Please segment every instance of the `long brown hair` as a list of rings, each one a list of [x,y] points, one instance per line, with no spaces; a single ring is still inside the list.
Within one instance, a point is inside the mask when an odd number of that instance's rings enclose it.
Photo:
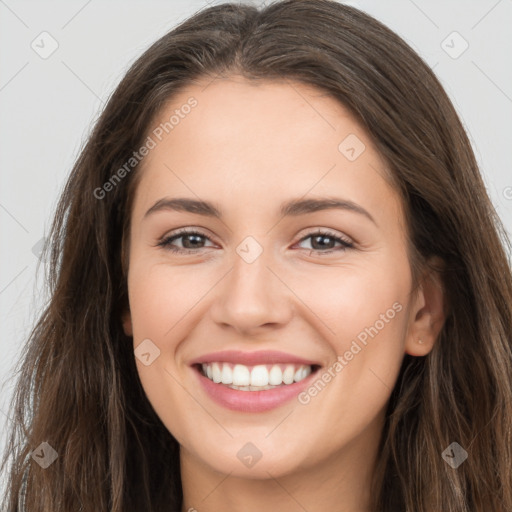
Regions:
[[[123,253],[138,174],[136,165],[100,199],[96,193],[143,143],[155,116],[167,101],[196,79],[237,74],[252,80],[292,80],[311,85],[339,100],[364,127],[388,165],[394,183],[403,198],[411,250],[411,265],[416,276],[432,256],[443,262],[441,271],[449,312],[434,349],[425,358],[406,355],[388,406],[373,486],[374,512],[504,512],[512,509],[512,276],[505,249],[511,245],[488,197],[469,140],[446,93],[430,69],[402,39],[378,21],[356,9],[328,0],[286,0],[258,9],[249,5],[224,4],[202,10],[157,41],[135,62],[112,95],[74,167],[60,199],[46,252],[49,260],[48,282],[51,298],[26,344],[12,406],[13,426],[3,465],[11,464],[4,510],[16,511],[23,476],[26,480],[26,510],[31,512],[82,511],[180,511],[182,500],[178,444],[156,415],[142,390],[134,361],[132,340],[122,333],[121,314],[128,305]],[[30,456],[43,441],[54,448],[59,457],[44,470]],[[456,470],[444,461],[442,453],[455,441],[468,452],[468,457]]]

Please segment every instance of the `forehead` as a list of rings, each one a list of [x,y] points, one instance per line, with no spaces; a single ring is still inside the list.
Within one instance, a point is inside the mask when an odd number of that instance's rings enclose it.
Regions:
[[[200,136],[203,144],[243,140],[245,148],[252,142],[260,147],[265,144],[271,147],[278,142],[282,143],[281,133],[294,138],[295,148],[289,147],[285,149],[299,151],[304,144],[311,145],[331,134],[326,143],[332,142],[332,136],[349,127],[363,134],[362,129],[344,106],[326,92],[308,85],[288,80],[255,81],[236,76],[199,82],[187,87],[171,98],[153,122],[153,131],[163,128],[166,133],[161,134],[164,138],[171,133],[176,136],[181,132],[185,135],[187,127],[200,128]],[[189,103],[195,103],[194,108],[187,108]],[[170,121],[173,126],[164,125]]]
[[[364,200],[369,207],[379,210],[385,202],[396,212],[400,207],[397,195],[390,185],[386,166],[367,134],[346,108],[326,92],[304,84],[287,80],[255,82],[235,76],[223,79],[203,80],[185,88],[171,98],[154,119],[147,132],[156,145],[142,161],[139,197],[155,198],[167,192],[190,196],[211,194],[220,202],[247,204],[248,200],[259,209],[274,199],[316,195],[333,194],[340,191],[354,200]]]

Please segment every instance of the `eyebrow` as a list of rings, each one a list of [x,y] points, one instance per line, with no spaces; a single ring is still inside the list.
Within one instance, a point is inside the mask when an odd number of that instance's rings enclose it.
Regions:
[[[376,221],[369,212],[359,205],[349,200],[325,197],[327,198],[309,199],[294,199],[283,203],[280,209],[281,216],[296,216],[332,209],[339,209],[354,212],[363,215],[377,225]],[[144,215],[144,219],[156,212],[169,210],[172,211],[185,212],[222,219],[222,212],[213,204],[206,201],[189,198],[172,198],[164,197],[156,202]]]

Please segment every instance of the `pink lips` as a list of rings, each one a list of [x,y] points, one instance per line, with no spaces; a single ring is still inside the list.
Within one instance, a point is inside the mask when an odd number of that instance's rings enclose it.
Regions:
[[[264,412],[278,407],[291,400],[311,384],[317,372],[313,371],[309,376],[299,382],[288,385],[283,385],[273,389],[258,391],[244,391],[232,389],[225,385],[215,383],[203,375],[197,366],[203,363],[222,362],[252,366],[260,364],[284,364],[288,363],[304,365],[319,366],[318,362],[308,360],[281,352],[273,351],[245,352],[241,351],[223,351],[204,355],[190,362],[199,380],[200,384],[210,398],[218,404],[231,410],[242,412]]]

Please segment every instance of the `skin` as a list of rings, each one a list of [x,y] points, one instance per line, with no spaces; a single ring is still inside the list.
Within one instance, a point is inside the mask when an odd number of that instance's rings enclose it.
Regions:
[[[136,347],[147,338],[160,349],[160,354],[148,367],[136,359],[139,376],[148,398],[160,418],[180,444],[184,500],[183,511],[196,510],[200,512],[280,510],[284,512],[334,510],[342,512],[369,511],[369,487],[388,402],[405,353],[423,357],[431,351],[444,319],[442,290],[437,276],[426,276],[414,291],[407,253],[405,223],[401,200],[389,183],[386,167],[366,133],[342,105],[314,88],[294,82],[250,83],[238,75],[189,86],[164,107],[154,126],[166,120],[193,95],[199,104],[144,158],[131,216],[128,281],[130,310],[124,317],[124,328]],[[278,350],[316,361],[328,369],[365,328],[372,325],[397,302],[403,307],[307,405],[294,400],[264,413],[234,412],[214,403],[199,386],[189,361],[209,352],[229,349],[249,351]],[[375,218],[375,223],[358,212],[331,208],[298,216],[282,217],[278,209],[284,201],[302,198],[338,197],[355,202]],[[189,197],[213,202],[223,213],[222,220],[193,213],[161,210],[143,218],[147,210],[162,197]],[[174,254],[157,243],[184,227],[199,229],[208,238],[177,238],[172,245],[193,247],[191,254]],[[351,162],[337,148],[348,134],[355,134],[367,147],[357,159]],[[264,250],[251,265],[239,256],[235,248],[248,236],[252,236]],[[348,250],[329,238],[325,249],[308,236],[319,227],[354,243]],[[262,453],[261,459],[249,469],[237,457],[237,452],[249,441]]]

